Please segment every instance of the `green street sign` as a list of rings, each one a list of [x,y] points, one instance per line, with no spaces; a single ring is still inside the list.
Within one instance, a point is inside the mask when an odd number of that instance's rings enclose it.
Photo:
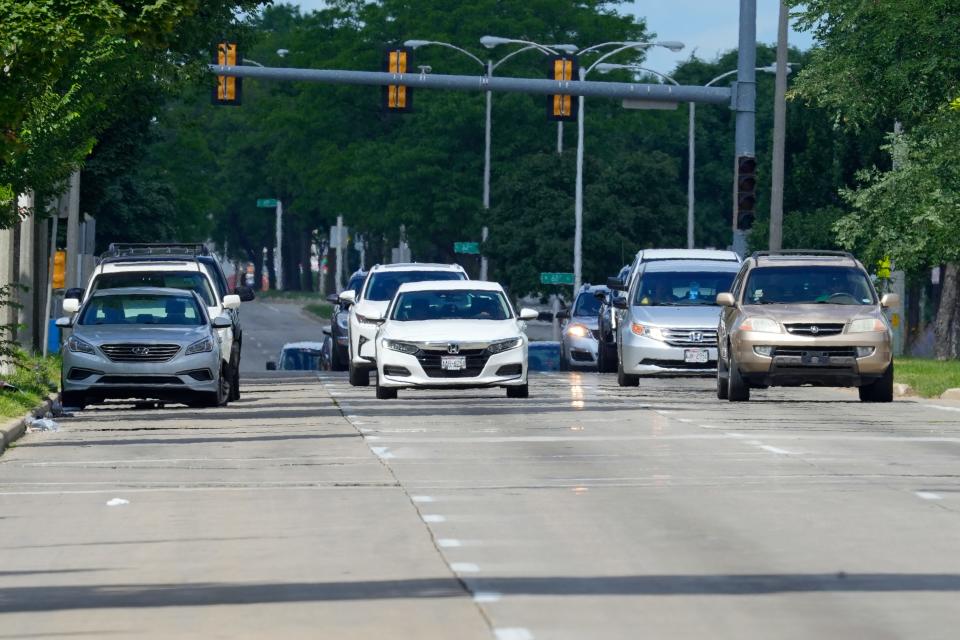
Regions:
[[[454,242],[454,251],[458,254],[480,254],[480,243],[476,242]]]
[[[565,285],[574,285],[574,273],[569,273],[540,272],[540,281],[542,284]]]
[[[260,199],[257,199],[257,208],[275,208],[278,203],[277,199],[271,198],[264,198]]]

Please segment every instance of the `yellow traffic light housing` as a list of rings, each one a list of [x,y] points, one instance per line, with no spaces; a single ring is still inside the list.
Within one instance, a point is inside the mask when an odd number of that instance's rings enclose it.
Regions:
[[[241,104],[242,78],[218,75],[216,88],[214,88],[213,103],[220,105],[237,106]],[[242,60],[240,56],[237,43],[222,42],[217,45],[215,64],[223,66],[239,66]]]
[[[757,162],[755,157],[746,155],[737,157],[737,173],[736,177],[737,195],[736,228],[740,230],[747,230],[751,228],[755,220],[757,175],[756,176]]]
[[[413,92],[411,88],[403,85],[388,85],[383,87],[382,102],[384,110],[391,112],[407,112],[412,111],[413,101]],[[383,71],[394,74],[403,74],[408,73],[413,64],[412,49],[407,47],[395,47],[387,50],[384,58]]]
[[[578,106],[579,102],[573,95],[548,95],[547,106],[547,115],[550,120],[559,121],[572,121],[577,119]],[[577,60],[571,57],[561,56],[550,56],[548,64],[548,78],[556,81],[567,82],[577,79],[579,71]]]

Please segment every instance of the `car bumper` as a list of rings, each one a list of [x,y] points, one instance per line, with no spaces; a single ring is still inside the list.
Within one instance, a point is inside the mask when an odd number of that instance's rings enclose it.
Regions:
[[[622,369],[625,373],[633,375],[686,375],[695,376],[716,374],[718,352],[716,346],[690,347],[676,347],[659,340],[630,334],[622,337],[621,354]],[[689,363],[685,361],[685,352],[694,348],[708,351],[707,361],[702,363]]]
[[[355,367],[364,368],[371,368],[375,367],[376,357],[375,336],[380,325],[355,321],[352,326],[353,331],[350,336],[355,336],[354,342],[351,346],[351,359]]]
[[[77,392],[100,398],[173,398],[201,393],[212,393],[217,391],[219,374],[220,356],[217,351],[185,356],[176,356],[168,362],[160,363],[113,362],[103,356],[69,352],[65,350],[62,365],[63,391]]]
[[[740,372],[750,381],[762,384],[785,386],[808,384],[819,384],[827,386],[858,386],[882,376],[892,362],[891,342],[888,334],[879,332],[856,334],[843,334],[813,338],[804,336],[740,331],[731,337],[731,348]],[[773,353],[769,356],[758,353],[757,348],[763,349],[773,347]],[[868,355],[856,354],[856,348],[872,350]]]
[[[563,341],[565,356],[570,366],[577,367],[588,367],[597,365],[599,342],[591,336],[577,338],[575,337],[565,336]]]
[[[479,372],[445,373],[436,368],[425,369],[418,357],[386,349],[382,350],[377,365],[379,386],[395,388],[412,387],[435,388],[460,388],[523,385],[527,383],[528,366],[526,348],[521,347],[509,350],[505,352],[489,356]]]

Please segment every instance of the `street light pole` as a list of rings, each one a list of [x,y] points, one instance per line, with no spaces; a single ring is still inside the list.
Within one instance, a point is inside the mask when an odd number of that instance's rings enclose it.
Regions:
[[[786,109],[785,98],[787,83],[788,28],[789,12],[785,0],[780,0],[778,34],[776,84],[775,89],[774,112],[773,152],[770,217],[769,238],[769,250],[774,251],[782,249],[784,180],[785,145],[786,131]]]

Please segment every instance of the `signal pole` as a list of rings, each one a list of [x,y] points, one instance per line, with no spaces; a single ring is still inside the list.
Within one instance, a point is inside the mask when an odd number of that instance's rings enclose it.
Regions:
[[[740,0],[738,58],[738,67],[735,102],[735,161],[742,156],[755,156],[755,123],[756,85],[755,78],[756,56],[756,0]],[[735,174],[732,223],[733,228],[732,249],[741,255],[745,255],[747,251],[747,231],[738,229],[737,220],[738,200],[736,175]]]

